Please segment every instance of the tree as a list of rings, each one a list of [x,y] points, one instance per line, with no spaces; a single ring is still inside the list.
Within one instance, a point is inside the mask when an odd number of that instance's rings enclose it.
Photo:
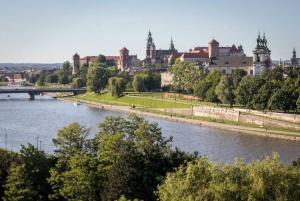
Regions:
[[[49,83],[58,83],[58,78],[57,74],[53,73],[53,74],[48,75],[46,81]]]
[[[173,75],[173,88],[179,91],[192,92],[195,84],[196,83],[202,78],[202,75],[203,73],[201,69],[198,68],[200,67],[192,63],[186,62],[178,62],[173,65],[172,65],[170,70]]]
[[[300,111],[300,94],[299,96],[296,103],[297,107],[297,110]]]
[[[21,164],[13,165],[11,169],[5,186],[5,190],[4,201],[17,201],[21,200],[36,201],[44,201],[48,200],[48,196],[51,192],[51,188],[46,179],[50,176],[49,171],[51,165],[51,161],[43,151],[37,150],[34,146],[29,144],[27,147],[22,146],[21,152]]]
[[[233,164],[227,165],[219,165],[213,162],[209,162],[207,158],[201,158],[192,162],[188,163],[188,165],[180,167],[176,172],[168,174],[167,178],[165,179],[164,184],[159,186],[158,194],[161,201],[186,201],[193,200],[197,201],[208,200],[218,200],[222,201],[235,200],[241,201],[258,200],[270,201],[281,200],[292,201],[297,200],[300,195],[300,190],[297,186],[300,174],[299,167],[295,166],[281,164],[278,156],[274,155],[262,160],[246,164],[238,160]]]
[[[296,109],[296,102],[297,100],[295,92],[294,93],[293,89],[286,87],[282,87],[282,88],[277,90],[271,97],[268,102],[268,108],[270,108],[272,110],[281,110],[285,112],[289,111],[287,110],[292,110]]]
[[[123,78],[115,77],[113,77],[109,79],[109,88],[111,92],[112,96],[114,96],[118,97],[122,96],[124,91],[125,91],[126,85],[126,84]]]
[[[106,66],[107,61],[105,56],[101,54],[99,55],[98,55],[97,59],[97,63],[102,64],[105,66]]]
[[[240,82],[247,74],[247,72],[241,69],[236,69],[238,70],[233,70],[232,74],[231,75],[232,80],[233,84],[233,88],[236,89],[238,86]]]
[[[265,84],[265,80],[263,77],[259,76],[252,77],[248,76],[250,77],[244,77],[239,84],[239,85],[235,92],[236,97],[236,101],[237,103],[245,106],[248,108],[253,108],[252,103],[253,98],[258,90],[260,89],[263,84]]]
[[[254,109],[264,110],[264,109],[268,108],[268,102],[272,95],[274,91],[281,87],[275,82],[271,81],[267,81],[257,92],[253,97],[253,99],[251,103],[252,104]]]
[[[38,77],[37,84],[39,86],[44,86],[46,81],[46,74],[44,71],[40,73]]]
[[[84,81],[80,78],[75,78],[72,84],[73,87],[76,88],[81,88],[85,86],[85,85]]]
[[[128,119],[117,117],[108,117],[104,122],[99,125],[99,131],[96,137],[96,142],[98,149],[98,155],[104,171],[103,200],[118,200],[122,194],[130,199],[136,198],[147,201],[150,200],[155,200],[154,192],[158,184],[161,183],[166,173],[183,164],[192,158],[181,152],[171,150],[170,147],[171,138],[167,139],[162,137],[161,130],[157,124],[150,123],[142,118],[135,115],[130,115]]]
[[[135,91],[140,92],[150,91],[152,90],[159,89],[161,84],[160,75],[155,73],[152,73],[147,71],[143,71],[136,74],[134,76],[132,84]]]
[[[93,185],[95,184],[92,180],[93,175],[90,171],[96,171],[94,166],[96,162],[91,157],[91,140],[87,140],[90,130],[76,123],[72,123],[66,127],[59,130],[55,139],[53,139],[53,142],[56,147],[55,153],[57,158],[57,162],[54,167],[50,170],[50,177],[48,180],[52,188],[53,193],[49,197],[53,200],[60,200],[67,196],[71,200],[82,200],[74,198],[84,197],[82,193],[82,188],[88,188],[89,185]],[[80,186],[74,186],[74,181],[78,181],[80,184]],[[78,191],[79,194],[75,196],[73,192]],[[71,180],[71,174],[73,178]],[[89,194],[88,197],[92,194]]]
[[[58,131],[57,136],[53,141],[54,144],[58,149],[55,150],[56,153],[65,157],[71,156],[75,153],[80,152],[85,152],[83,151],[87,149],[87,138],[89,134],[90,130],[84,127],[79,125],[78,123],[73,123],[63,128]]]
[[[235,98],[233,90],[233,82],[232,77],[224,75],[226,76],[222,76],[220,82],[216,87],[215,92],[218,98],[218,99],[222,101],[222,103],[229,104],[231,108],[234,103],[234,98]]]
[[[49,178],[49,182],[54,188],[54,194],[50,195],[50,198],[54,200],[61,200],[59,199],[74,201],[95,201],[100,200],[101,182],[100,174],[98,170],[98,164],[97,159],[88,154],[81,152],[76,152],[64,163],[60,160],[55,167],[56,168],[51,169],[51,177]],[[63,167],[66,170],[61,171]]]
[[[10,170],[10,168],[14,163],[15,165],[20,164],[20,158],[18,154],[8,151],[1,149],[0,150],[0,201],[3,196],[4,198],[4,187],[7,181],[7,177],[8,177]]]
[[[72,70],[72,67],[70,62],[69,61],[65,61],[62,65],[62,69],[65,74],[68,73],[70,74]]]
[[[88,70],[87,79],[87,84],[88,90],[96,93],[100,93],[107,85],[108,81],[108,74],[106,69],[102,67],[98,66],[90,66]]]
[[[194,87],[194,94],[200,98],[201,100],[205,100],[206,98],[206,93],[208,89],[212,86],[210,83],[205,80],[202,80],[198,82]]]
[[[68,76],[65,74],[59,77],[59,83],[62,84],[68,84],[70,82]]]

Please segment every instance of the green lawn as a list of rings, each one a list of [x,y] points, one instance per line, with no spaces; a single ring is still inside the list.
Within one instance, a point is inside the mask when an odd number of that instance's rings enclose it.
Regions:
[[[8,82],[0,82],[0,86],[7,86],[8,84]]]
[[[111,96],[111,94],[109,93],[104,93],[99,95],[94,93],[88,93],[84,94],[76,96],[85,100],[95,101],[100,103],[111,104],[122,105],[126,105],[130,106],[135,105],[136,107],[153,108],[188,108],[192,107],[193,103],[175,101],[175,100],[160,99],[156,97],[146,96],[129,96],[127,95],[119,98]]]

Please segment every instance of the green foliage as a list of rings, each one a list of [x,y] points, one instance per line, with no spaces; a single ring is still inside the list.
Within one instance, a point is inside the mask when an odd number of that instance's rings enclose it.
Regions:
[[[65,74],[59,77],[59,83],[62,84],[69,84],[70,81],[68,76]]]
[[[253,108],[251,102],[254,97],[256,93],[261,87],[265,82],[265,80],[260,76],[256,76],[254,77],[250,76],[242,79],[237,89],[236,90],[236,102],[239,104],[244,105],[248,108]]]
[[[170,149],[170,143],[171,139],[166,139],[162,136],[161,131],[156,124],[152,124],[142,118],[135,115],[131,115],[128,120],[118,117],[108,117],[103,123],[99,125],[99,132],[97,136],[98,151],[101,162],[105,171],[105,176],[103,188],[103,200],[115,200],[119,198],[123,195],[131,199],[136,198],[144,200],[155,200],[154,192],[157,185],[161,183],[165,174],[192,158],[179,151],[175,152]]]
[[[272,157],[267,157],[266,159],[248,164],[238,161],[231,165],[218,165],[209,161],[205,158],[199,159],[193,162],[190,162],[187,166],[179,168],[175,173],[169,173],[163,185],[159,186],[159,196],[161,201],[186,201],[193,200],[197,201],[208,200],[217,200],[224,201],[233,200],[244,201],[255,200],[274,201],[281,200],[292,201],[297,200],[300,196],[300,190],[297,186],[297,182],[299,185],[300,171],[299,167],[281,164],[278,157],[275,155]]]
[[[122,96],[124,91],[125,91],[126,85],[124,84],[126,84],[123,78],[115,77],[113,77],[109,79],[109,88],[111,92],[112,96],[118,97]]]
[[[11,167],[5,187],[4,201],[24,201],[22,200],[31,201],[44,201],[48,200],[48,195],[51,191],[50,185],[48,184],[47,179],[49,176],[49,169],[51,166],[51,161],[43,151],[36,150],[33,145],[29,145],[26,147],[22,146],[21,153],[21,164],[16,164]]]
[[[198,82],[194,87],[194,94],[199,98],[202,100],[205,100],[206,98],[206,94],[207,90],[209,90],[211,86],[211,84],[205,80],[202,80]]]
[[[87,80],[87,84],[88,90],[96,93],[100,93],[106,87],[108,83],[108,74],[107,70],[103,67],[98,65],[93,65],[88,68]]]
[[[177,62],[173,65],[172,65],[170,70],[174,77],[173,78],[173,86],[175,90],[180,91],[188,92],[192,92],[195,84],[196,83],[202,78],[203,71],[196,65],[192,63],[186,62]]]
[[[46,74],[43,70],[38,77],[37,81],[37,85],[40,86],[44,86],[46,81]]]
[[[297,107],[297,110],[300,111],[300,94],[299,96],[296,103]]]
[[[98,167],[98,163],[96,159],[89,154],[79,151],[73,153],[71,157],[66,160],[59,159],[55,167],[51,169],[51,176],[48,180],[52,187],[55,192],[49,196],[51,200],[59,200],[64,199],[72,201],[93,201],[100,200],[100,196],[101,182],[99,175]]]
[[[53,141],[54,145],[58,148],[54,151],[59,155],[61,155],[65,157],[68,157],[77,152],[84,152],[85,149],[86,151],[87,145],[87,139],[90,130],[84,127],[79,125],[78,123],[73,123],[63,128],[58,131],[57,136]]]
[[[285,111],[292,110],[296,109],[296,103],[297,99],[295,93],[293,89],[288,87],[283,87],[279,89],[274,93],[273,93],[268,103],[268,107],[273,110],[280,110]]]
[[[223,76],[222,76],[220,81],[218,85],[216,87],[215,92],[218,98],[221,102],[226,104],[230,104],[231,108],[234,103],[234,99],[235,99],[233,88],[234,86],[232,78],[229,76],[225,76],[227,75]]]
[[[58,75],[54,73],[49,75],[48,75],[46,79],[47,83],[58,83]]]
[[[62,67],[61,67],[64,73],[66,74],[67,73],[71,73],[72,71],[72,67],[70,62],[69,61],[65,61],[62,65]]]
[[[19,164],[20,162],[20,158],[18,154],[8,151],[1,149],[0,150],[0,201],[4,194],[4,185],[6,184],[8,173],[9,175],[10,168],[12,164]]]
[[[83,80],[81,79],[83,78],[75,78],[72,84],[73,87],[76,88],[81,88],[85,86],[85,84]]]
[[[105,56],[101,54],[99,55],[98,55],[97,59],[97,63],[100,64],[106,65],[106,63],[107,61]]]
[[[159,74],[153,73],[147,71],[143,71],[136,74],[134,76],[132,84],[133,87],[136,92],[142,92],[154,90],[160,88],[160,82],[161,84],[160,76]]]

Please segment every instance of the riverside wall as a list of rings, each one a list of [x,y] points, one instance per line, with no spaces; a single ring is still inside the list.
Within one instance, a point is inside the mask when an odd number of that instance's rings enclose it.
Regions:
[[[265,113],[257,111],[253,111],[227,108],[213,107],[205,106],[207,107],[194,107],[192,115],[197,116],[208,117],[220,120],[229,120],[229,121],[245,123],[253,124],[265,127],[273,127],[289,129],[300,130],[300,124],[296,122],[298,122],[300,115],[289,114],[269,113],[271,112]]]

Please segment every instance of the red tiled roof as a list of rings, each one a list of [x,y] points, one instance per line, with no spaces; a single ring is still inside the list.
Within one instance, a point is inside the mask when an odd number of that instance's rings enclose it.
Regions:
[[[209,56],[207,52],[201,51],[198,53],[185,53],[182,55],[184,59],[185,58],[208,58],[208,56]]]

